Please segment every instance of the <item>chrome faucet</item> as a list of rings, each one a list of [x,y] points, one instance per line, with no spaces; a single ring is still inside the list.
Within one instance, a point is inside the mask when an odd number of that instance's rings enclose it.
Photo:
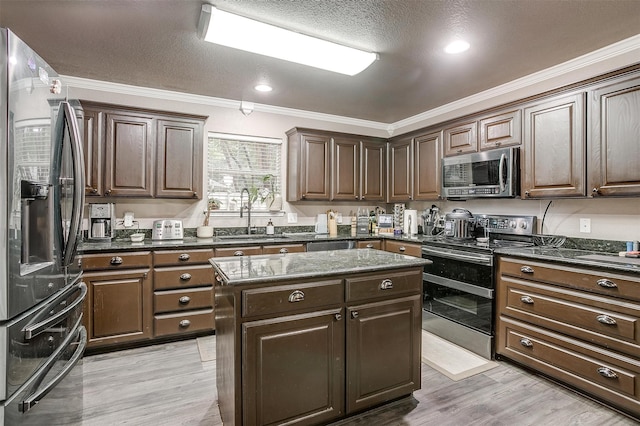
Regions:
[[[241,190],[240,199],[240,216],[242,219],[243,215],[243,202],[242,204],[243,196],[243,195],[246,190],[248,200],[247,203],[247,235],[251,235],[252,228],[251,227],[251,203],[250,194],[248,188],[244,188]]]

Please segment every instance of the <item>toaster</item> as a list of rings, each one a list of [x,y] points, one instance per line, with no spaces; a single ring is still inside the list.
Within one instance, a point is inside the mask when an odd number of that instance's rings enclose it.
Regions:
[[[170,240],[183,239],[183,225],[181,220],[170,220],[167,219],[163,220],[157,220],[153,222],[152,239],[155,240]]]

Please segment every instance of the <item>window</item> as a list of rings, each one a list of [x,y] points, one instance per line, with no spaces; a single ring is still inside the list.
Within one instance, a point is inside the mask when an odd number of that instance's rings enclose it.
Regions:
[[[241,194],[244,188],[248,189],[251,196],[252,210],[266,210],[272,207],[276,194],[280,194],[281,159],[282,143],[281,139],[209,133],[208,138],[207,154],[208,198],[215,201],[220,211],[239,211]],[[246,206],[248,196],[244,193],[242,203]]]

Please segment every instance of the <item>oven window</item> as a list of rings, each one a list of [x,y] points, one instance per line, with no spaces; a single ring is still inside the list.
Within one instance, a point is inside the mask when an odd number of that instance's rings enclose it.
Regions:
[[[445,278],[470,284],[485,288],[493,288],[492,266],[482,265],[430,255],[423,255],[423,257],[432,261],[433,263],[424,267],[424,272],[430,274]]]
[[[488,334],[493,333],[492,320],[492,299],[482,297],[467,293],[463,291],[455,289],[429,282],[424,282],[424,308],[428,311],[469,327]]]

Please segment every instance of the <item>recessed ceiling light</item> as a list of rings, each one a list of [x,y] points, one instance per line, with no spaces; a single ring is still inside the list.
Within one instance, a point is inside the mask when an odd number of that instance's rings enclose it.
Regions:
[[[445,46],[445,52],[451,54],[455,54],[463,52],[469,49],[471,45],[467,42],[463,40],[457,40]]]
[[[269,92],[273,90],[272,87],[266,84],[259,84],[254,87],[254,88],[256,91],[265,92]]]

